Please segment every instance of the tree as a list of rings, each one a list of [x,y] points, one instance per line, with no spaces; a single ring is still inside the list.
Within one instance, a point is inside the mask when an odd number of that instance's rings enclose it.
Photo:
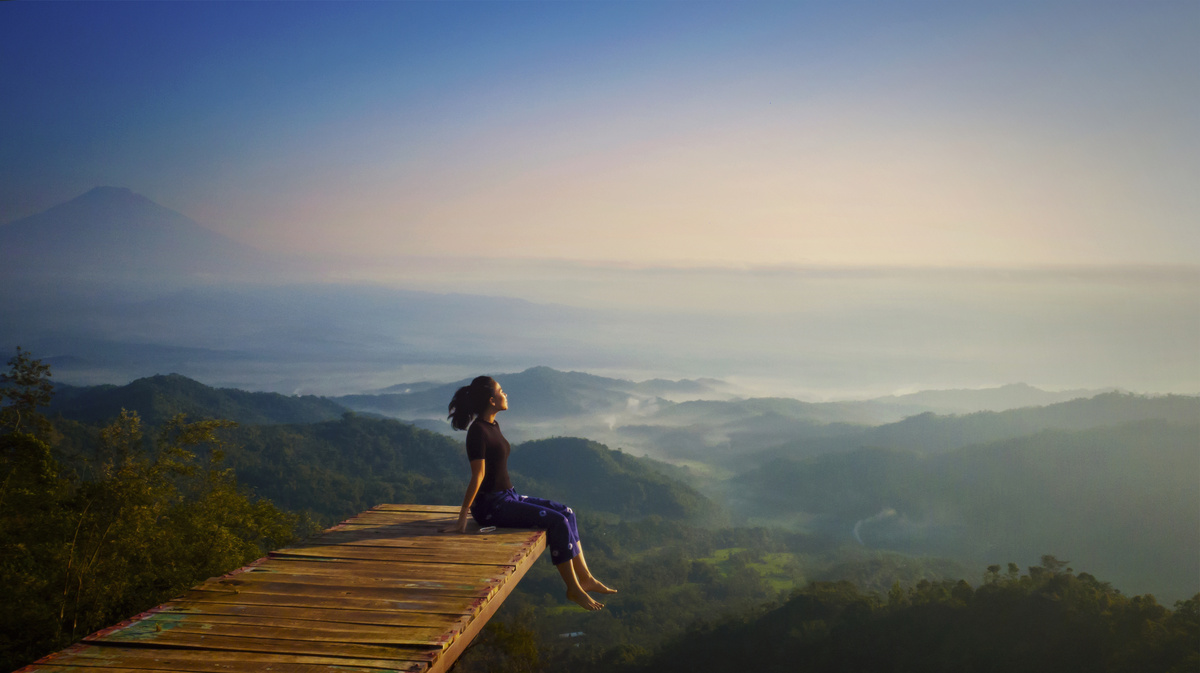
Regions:
[[[23,424],[28,432],[42,438],[48,437],[52,429],[49,421],[37,413],[37,409],[49,405],[53,392],[53,386],[50,381],[50,367],[40,360],[32,358],[30,353],[18,346],[16,355],[8,361],[9,371],[0,375],[0,427],[14,433],[21,432]]]
[[[101,445],[90,481],[60,476],[46,443],[24,432],[0,435],[0,444],[8,476],[0,493],[0,584],[6,591],[5,609],[0,611],[0,670],[9,670],[66,645],[81,636],[145,610],[176,595],[204,578],[222,574],[314,530],[310,521],[281,511],[268,501],[251,498],[221,464],[224,444],[218,431],[234,424],[228,421],[189,422],[181,415],[169,421],[152,444],[144,441],[141,420],[135,412],[123,410],[118,418],[98,432]]]

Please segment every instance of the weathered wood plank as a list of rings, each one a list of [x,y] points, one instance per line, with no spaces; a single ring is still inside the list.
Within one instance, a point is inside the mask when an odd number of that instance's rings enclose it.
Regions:
[[[238,594],[256,593],[372,599],[405,598],[412,596],[487,596],[495,586],[490,584],[460,585],[425,581],[387,586],[346,585],[264,581],[230,584],[222,582],[206,583],[195,588],[198,590],[219,591],[233,591]]]
[[[433,512],[446,514],[457,515],[460,510],[460,506],[456,505],[428,505],[406,504],[381,504],[373,508],[369,511],[410,511]]]
[[[457,629],[403,626],[374,626],[359,624],[333,623],[300,618],[298,613],[288,617],[255,617],[220,615],[203,615],[159,612],[99,638],[95,642],[141,641],[150,636],[169,630],[203,634],[274,638],[387,645],[412,645],[441,648],[457,633]]]
[[[394,626],[439,627],[459,633],[467,620],[464,615],[457,626],[446,615],[410,612],[355,610],[332,608],[301,608],[258,605],[181,602],[172,602],[164,605],[162,612],[167,613],[255,618],[299,618],[317,620],[332,624]]]
[[[546,547],[542,531],[509,530],[483,535],[454,535],[439,532],[459,510],[456,506],[386,505],[363,513],[291,548],[280,550],[222,577],[209,579],[178,598],[134,618],[87,637],[84,642],[38,661],[20,672],[147,673],[158,671],[187,671],[197,673],[268,671],[279,673],[340,670],[373,673],[384,671],[444,673],[464,650]]]
[[[105,643],[131,645],[144,644],[165,647],[268,653],[282,653],[300,655],[316,655],[352,659],[356,658],[430,662],[435,660],[441,649],[406,645],[385,645],[302,640],[282,637],[251,637],[222,634],[212,635],[169,629],[161,631],[130,633],[105,639]]]
[[[529,553],[528,562],[517,566],[500,588],[498,592],[473,615],[463,632],[450,643],[443,655],[433,662],[428,673],[446,673],[499,608],[503,601],[516,587],[518,582],[528,571],[536,559],[542,554],[546,547],[545,535],[537,537]]]
[[[415,525],[436,525],[440,523],[449,523],[455,520],[454,515],[448,515],[438,512],[388,512],[372,510],[368,510],[352,517],[341,523],[374,523],[378,524],[409,523]]]
[[[248,664],[239,662],[231,664],[219,664],[209,667],[200,668],[190,667],[157,668],[118,666],[106,666],[98,668],[77,664],[66,666],[36,664],[23,670],[44,673],[77,673],[82,670],[100,673],[204,673],[209,671],[227,673],[261,673],[265,671],[272,673],[328,673],[335,665],[338,672],[361,673],[377,673],[380,669],[341,665],[281,664],[270,664],[265,667],[261,664]],[[401,670],[423,671],[428,669],[428,665],[422,665],[418,668],[404,669],[389,668],[388,671]]]
[[[485,590],[496,583],[495,579],[486,577],[468,576],[430,578],[354,576],[267,574],[240,579],[246,576],[217,580],[210,580],[197,587],[216,591],[232,589],[241,590],[246,587],[281,586],[304,586],[352,589],[422,589]]]
[[[377,561],[393,559],[401,561],[419,561],[460,565],[514,565],[524,557],[521,553],[506,549],[493,552],[476,551],[470,556],[444,552],[370,547],[359,547],[323,545],[314,545],[310,547],[296,547],[272,552],[270,558],[320,558]]]
[[[362,572],[353,566],[345,568],[340,572],[303,572],[286,568],[271,568],[224,578],[215,578],[204,583],[207,584],[237,586],[241,583],[249,583],[262,581],[349,586],[359,585],[374,586],[402,586],[413,583],[426,582],[485,584],[497,582],[496,574],[501,571],[482,566],[455,566],[456,571],[452,572],[437,564],[413,564],[414,570],[407,572],[390,572],[386,574],[375,572]]]
[[[119,666],[139,670],[216,671],[247,671],[280,670],[279,666],[318,666],[317,670],[328,671],[329,667],[350,665],[371,671],[388,670],[424,671],[428,663],[390,660],[352,659],[331,657],[231,651],[111,646],[102,647],[90,646],[85,647],[75,646],[75,651],[69,650],[54,656],[51,663],[63,666],[95,668]],[[235,668],[240,665],[247,668]]]
[[[413,627],[369,627],[347,628],[300,620],[246,620],[230,623],[202,617],[183,620],[152,618],[142,620],[121,630],[103,636],[98,642],[139,644],[150,640],[157,643],[169,643],[177,636],[185,634],[207,637],[227,636],[232,638],[259,639],[275,639],[316,644],[394,645],[441,649],[457,634],[437,629],[425,629]]]
[[[372,561],[342,559],[298,558],[272,558],[268,564],[257,566],[247,572],[268,574],[330,574],[340,576],[392,576],[422,578],[451,577],[499,577],[512,570],[512,564],[442,564],[394,560]],[[239,576],[231,573],[230,577]]]
[[[447,546],[443,535],[414,535],[406,537],[395,537],[398,532],[389,531],[381,535],[377,529],[369,530],[339,531],[323,537],[319,543],[323,545],[347,545],[441,549]],[[486,535],[463,536],[461,540],[455,540],[455,548],[484,550],[524,546],[527,541],[524,537]],[[310,545],[303,544],[296,547],[305,547]]]
[[[185,593],[182,598],[190,601],[260,605],[288,606],[302,608],[335,608],[340,607],[352,609],[419,612],[449,614],[470,614],[477,608],[481,600],[469,597],[454,597],[455,601],[439,600],[428,597],[407,597],[402,600],[386,600],[327,597],[299,595],[259,594],[254,593],[236,594],[229,592],[212,592],[192,590]]]

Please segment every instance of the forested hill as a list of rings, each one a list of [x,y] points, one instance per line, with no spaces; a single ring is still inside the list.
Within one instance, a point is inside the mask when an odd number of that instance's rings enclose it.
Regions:
[[[652,381],[641,384],[578,372],[561,372],[548,367],[534,367],[521,372],[503,375],[501,382],[514,407],[508,414],[512,418],[541,419],[588,415],[603,411],[625,408],[631,395],[638,395],[653,399],[655,393],[663,392],[664,382]],[[461,381],[418,389],[410,392],[372,395],[352,395],[335,399],[353,409],[399,415],[408,418],[445,418],[448,402],[458,388],[469,383],[470,378]],[[680,381],[675,386],[684,389],[707,390],[702,382]]]
[[[331,523],[384,502],[460,503],[469,472],[461,437],[449,437],[399,421],[359,416],[323,397],[298,397],[210,387],[174,373],[144,378],[123,386],[57,387],[49,409],[51,414],[81,425],[62,424],[78,455],[91,454],[86,444],[95,441],[95,427],[109,423],[125,409],[137,413],[146,425],[158,427],[181,412],[191,420],[226,419],[241,425],[226,431],[225,459],[241,483],[286,509],[307,512],[323,523]],[[558,499],[590,512],[629,517],[656,515],[671,519],[693,519],[712,515],[718,510],[712,502],[678,479],[681,468],[624,454],[585,439],[559,438],[516,446],[511,461],[515,481],[524,491]]]
[[[923,582],[906,591],[896,586],[886,598],[860,593],[851,583],[813,584],[795,593],[783,605],[752,617],[694,629],[641,665],[618,668],[627,673],[660,673],[739,670],[778,672],[800,670],[815,673],[851,671],[891,671],[898,673],[993,671],[1032,673],[1137,673],[1153,671],[1180,673],[1197,670],[1196,634],[1200,631],[1200,593],[1170,612],[1151,597],[1128,597],[1087,573],[1077,574],[1053,557],[1044,557],[1041,566],[1032,566],[1024,576],[1010,563],[1008,573],[993,565],[984,584],[975,588],[964,582]]]
[[[85,387],[57,385],[48,413],[89,424],[107,423],[118,415],[123,408],[137,411],[145,423],[156,426],[182,412],[194,420],[210,418],[230,420],[243,424],[302,423],[318,422],[338,418],[348,409],[326,398],[314,396],[288,396],[276,393],[256,392],[210,387],[178,374],[170,374],[141,378],[123,386],[108,385]]]
[[[1149,396],[1112,392],[1041,407],[1032,407],[999,412],[984,411],[963,415],[939,415],[925,413],[873,429],[865,434],[862,440],[865,445],[907,449],[922,452],[936,452],[973,444],[1023,436],[1048,429],[1075,430],[1114,425],[1130,421],[1159,419],[1175,423],[1192,423],[1200,418],[1200,397],[1175,395]]]
[[[233,446],[225,452],[240,481],[284,508],[307,511],[329,523],[384,502],[459,505],[470,472],[461,441],[394,420],[347,415],[339,420],[312,424],[245,426],[232,431]],[[634,518],[655,515],[669,519],[695,519],[715,514],[716,506],[689,486],[665,474],[673,467],[630,456],[584,439],[558,438],[514,446],[510,459],[512,479],[519,491],[566,502],[584,512]]]
[[[646,458],[639,458],[583,438],[562,437],[526,442],[514,448],[509,463],[513,471],[546,486],[544,497],[586,505],[593,510],[613,513],[625,518],[638,518],[652,514],[669,518],[686,519],[716,514],[715,504],[689,486],[667,475],[680,468]]]
[[[1050,430],[1025,437],[972,446],[929,457],[898,450],[866,448],[805,458],[780,458],[735,477],[729,487],[738,507],[768,516],[779,511],[804,515],[815,525],[867,546],[982,560],[1000,553],[1009,558],[1034,558],[1048,550],[1089,568],[1130,591],[1177,599],[1198,591],[1200,535],[1200,425],[1150,420],[1078,431]]]
[[[1139,420],[1160,420],[1177,424],[1191,424],[1200,419],[1200,397],[1178,395],[1150,396],[1112,392],[1041,407],[1030,407],[998,412],[985,411],[961,415],[940,415],[927,412],[893,423],[871,427],[854,428],[846,426],[813,427],[807,437],[783,442],[773,448],[744,455],[726,457],[726,462],[748,466],[765,463],[776,457],[810,456],[865,447],[897,449],[924,454],[942,453],[970,445],[1023,437],[1047,430],[1078,430],[1111,426]]]

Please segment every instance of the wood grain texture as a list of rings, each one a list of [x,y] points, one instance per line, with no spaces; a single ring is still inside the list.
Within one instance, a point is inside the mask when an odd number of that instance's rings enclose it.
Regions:
[[[178,598],[85,638],[82,642],[21,669],[18,673],[146,673],[155,671],[308,673],[320,671],[444,673],[453,663],[545,549],[544,532],[509,528],[480,536],[473,521],[467,535],[439,533],[439,528],[453,523],[457,506],[379,505],[295,546],[280,550],[221,577],[207,579]]]

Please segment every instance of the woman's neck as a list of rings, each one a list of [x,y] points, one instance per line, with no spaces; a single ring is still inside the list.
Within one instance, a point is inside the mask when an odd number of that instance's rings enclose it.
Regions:
[[[489,410],[480,414],[478,418],[484,422],[491,424],[495,424],[495,418],[499,410]]]

